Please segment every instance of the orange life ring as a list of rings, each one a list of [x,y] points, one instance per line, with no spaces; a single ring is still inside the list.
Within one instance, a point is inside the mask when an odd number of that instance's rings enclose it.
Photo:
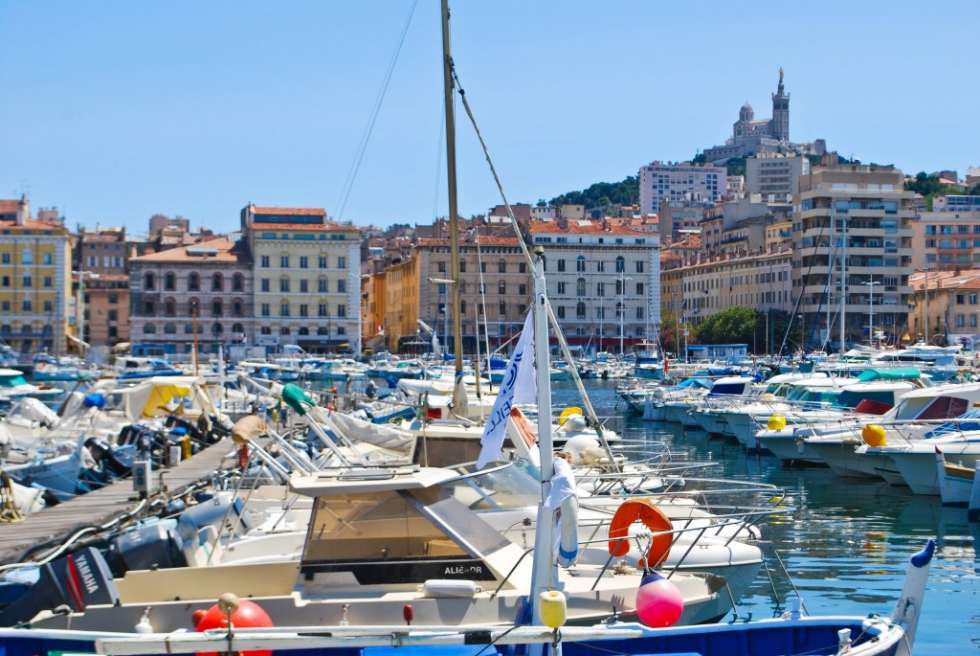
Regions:
[[[650,499],[630,499],[621,504],[614,514],[609,527],[608,551],[612,557],[622,557],[629,553],[629,528],[635,521],[640,521],[653,533],[651,544],[645,556],[640,558],[637,566],[642,569],[657,567],[666,559],[673,541],[672,522]]]

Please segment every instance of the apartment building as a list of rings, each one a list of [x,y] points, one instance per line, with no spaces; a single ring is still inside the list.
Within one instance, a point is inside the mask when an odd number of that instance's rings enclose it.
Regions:
[[[400,352],[401,346],[407,342],[414,342],[419,329],[418,323],[419,315],[419,289],[420,285],[419,260],[412,256],[407,259],[391,264],[385,269],[385,283],[384,287],[385,305],[383,326],[388,348],[392,352]]]
[[[759,253],[734,255],[730,254],[704,257],[697,261],[665,271],[661,273],[664,298],[664,310],[686,325],[697,325],[710,315],[734,307],[752,307],[762,311],[773,310],[791,311],[794,304],[792,289],[792,252],[788,247]]]
[[[0,316],[0,340],[23,353],[46,351],[63,355],[68,347],[70,310],[74,304],[70,303],[72,248],[71,237],[57,211],[53,209],[40,209],[36,218],[32,217],[27,196],[13,200],[0,200]]]
[[[915,193],[904,190],[904,175],[892,167],[839,165],[817,167],[800,178],[800,192],[794,205],[793,222],[793,283],[795,292],[803,294],[801,309],[809,347],[819,347],[829,341],[840,347],[840,323],[843,317],[845,341],[850,344],[867,340],[868,315],[873,301],[876,331],[884,331],[886,340],[895,340],[906,331],[908,302],[910,297],[909,276],[912,271],[912,242]]]
[[[250,204],[241,210],[241,226],[246,236],[253,265],[256,343],[276,350],[287,344],[296,344],[310,352],[360,351],[361,249],[360,231],[353,226],[329,221],[323,208],[262,207]]]
[[[246,243],[241,239],[216,238],[195,244],[131,258],[129,285],[131,309],[130,327],[132,351],[135,355],[189,355],[197,347],[199,353],[214,353],[222,346],[251,343],[254,335],[252,296],[252,268]]]
[[[676,163],[667,163],[656,161],[639,169],[639,177],[640,213],[645,214],[658,213],[663,203],[715,203],[727,193],[727,169],[722,166],[699,165],[688,162]]]
[[[969,268],[980,266],[980,204],[976,209],[951,211],[945,210],[919,212],[911,224],[913,232],[912,245],[914,269],[946,269]],[[934,198],[934,209],[939,198]]]
[[[465,353],[476,353],[478,338],[481,352],[489,341],[491,350],[506,342],[522,328],[531,297],[531,273],[516,238],[481,234],[472,229],[459,239],[462,346]],[[450,268],[450,247],[448,239],[419,239],[416,245],[414,257],[418,260],[419,318],[435,329],[446,349],[451,349],[454,337],[452,333],[451,284],[445,282],[453,277]]]
[[[660,242],[656,234],[636,230],[606,221],[575,220],[566,222],[552,221],[532,222],[529,232],[533,245],[544,247],[548,293],[560,323],[570,342],[597,348],[618,348],[619,338],[627,346],[655,337],[660,324]]]
[[[373,348],[372,341],[383,342],[384,332],[384,325],[386,310],[386,291],[385,287],[386,275],[383,270],[378,272],[362,275],[361,310],[361,342],[365,348]]]
[[[762,152],[746,159],[745,166],[746,191],[749,195],[758,194],[764,202],[790,202],[798,192],[800,176],[808,174],[810,170],[810,162],[808,158],[795,153],[778,153]]]
[[[86,343],[95,347],[110,347],[118,343],[128,342],[130,336],[129,325],[130,303],[128,265],[130,246],[127,242],[125,229],[121,227],[79,231],[75,253],[75,272],[73,276],[76,293],[82,295],[83,318],[81,336]]]
[[[980,347],[980,270],[968,269],[967,270],[919,271],[910,275],[910,286],[913,292],[908,312],[909,340],[924,341],[931,343],[961,344],[973,351]]]

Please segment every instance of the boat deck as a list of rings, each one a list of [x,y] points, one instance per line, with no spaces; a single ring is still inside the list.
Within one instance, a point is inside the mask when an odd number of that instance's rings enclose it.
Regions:
[[[138,502],[131,477],[116,481],[104,487],[34,514],[22,521],[13,523],[0,523],[0,563],[7,563],[19,558],[28,547],[59,537],[66,536],[86,525],[103,523],[133,508]],[[163,472],[163,484],[172,492],[177,492],[189,485],[208,477],[217,470],[222,469],[222,460],[235,448],[231,440],[223,439],[173,467],[153,472],[154,483],[159,485],[159,477]],[[225,466],[237,465],[237,460],[230,460]]]

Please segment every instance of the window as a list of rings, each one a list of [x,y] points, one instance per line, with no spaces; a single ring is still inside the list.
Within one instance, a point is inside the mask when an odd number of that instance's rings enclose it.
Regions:
[[[239,292],[244,291],[244,278],[243,274],[239,273],[235,273],[232,280],[232,291]]]
[[[144,310],[144,315],[151,316],[155,314],[155,304],[151,301],[146,301],[143,308]]]
[[[212,291],[217,292],[223,291],[223,277],[221,273],[214,273],[212,276]]]
[[[502,316],[506,315],[506,311],[507,307],[506,302],[500,301],[498,307],[499,316],[504,317]]]
[[[189,309],[191,316],[200,316],[200,306],[199,299],[195,298],[191,298],[188,303]]]
[[[299,261],[299,265],[301,269],[305,269],[310,267],[309,266],[308,256],[300,256]]]
[[[346,293],[347,290],[346,285],[346,279],[337,279],[337,293]]]
[[[601,282],[597,283],[596,288],[597,296],[601,297],[605,296],[605,283]]]
[[[622,255],[616,258],[616,272],[619,273],[625,272],[625,261]]]
[[[143,332],[146,334],[155,334],[156,332],[156,327],[153,323],[149,323],[144,326]]]
[[[262,292],[269,292],[271,287],[270,279],[266,278],[262,278],[260,282],[260,288]]]
[[[636,284],[636,294],[640,296],[644,295],[644,283],[640,282],[639,282],[637,283]]]
[[[117,304],[118,302],[118,293],[114,292],[110,292],[108,295],[108,303],[111,304]]]
[[[344,256],[339,256],[338,259],[338,265],[337,263],[338,268],[342,269],[346,269],[346,257]]]
[[[290,316],[290,307],[288,302],[282,302],[280,309],[280,317],[286,317]]]
[[[329,327],[325,326],[322,326],[317,328],[317,335],[324,336],[329,336]]]
[[[242,299],[234,299],[232,302],[232,315],[236,317],[240,317],[244,315],[243,304]]]
[[[22,264],[29,265],[33,264],[33,254],[31,248],[25,248],[22,252]]]
[[[643,273],[644,271],[644,262],[641,260],[635,262],[636,273]]]
[[[498,273],[506,273],[506,264],[505,260],[499,260],[498,263]]]
[[[280,268],[289,268],[289,265],[290,259],[289,255],[281,255],[280,260]]]
[[[318,305],[318,316],[321,317],[327,317],[328,315],[327,305],[322,303]]]
[[[0,258],[0,262],[2,262],[2,264],[10,264],[11,262],[11,257],[10,253],[6,252],[4,252]]]
[[[308,280],[304,279],[299,280],[300,286],[300,290],[299,288],[300,293],[308,293]]]
[[[177,327],[175,323],[169,322],[164,324],[164,328],[163,332],[166,334],[172,335],[177,333]]]
[[[188,276],[188,280],[187,287],[188,291],[200,291],[200,275],[196,272],[191,272]]]
[[[586,297],[586,284],[584,278],[578,278],[576,282],[576,295],[579,297]]]
[[[560,320],[565,318],[565,307],[563,306],[558,306],[556,310],[557,312],[557,316]]]
[[[527,295],[527,288],[526,284],[519,284],[518,290],[519,296],[523,296]]]
[[[221,299],[215,299],[212,303],[212,316],[217,317],[223,316],[223,303]]]
[[[22,287],[27,288],[33,287],[32,286],[32,276],[28,275],[24,275],[22,279]]]
[[[328,293],[328,282],[326,278],[320,278],[318,281],[318,293]]]
[[[346,306],[343,304],[339,304],[337,307],[337,317],[341,318],[345,318],[346,316]]]
[[[46,275],[43,279],[43,286],[46,288],[51,288],[53,285],[53,281],[52,277]]]
[[[260,329],[260,333],[263,335],[271,335],[271,327],[269,326],[262,326]]]
[[[460,272],[465,274],[466,270],[466,264],[465,260],[461,260],[459,264]]]
[[[445,273],[446,271],[446,262],[442,261],[441,261],[437,263],[437,271],[440,273]]]
[[[557,261],[557,271],[560,272],[565,272],[566,268],[564,259],[560,259],[558,260]]]
[[[290,292],[290,280],[287,278],[281,278],[280,281],[280,293],[286,293]]]
[[[565,286],[565,282],[561,281],[557,283],[557,294],[559,295],[563,295],[566,293]]]
[[[43,302],[43,310],[45,313],[49,313],[53,311],[53,302],[48,300]],[[115,320],[114,314],[117,312],[114,311],[109,311],[109,320]],[[45,327],[49,327],[47,324]]]
[[[506,282],[502,280],[498,282],[498,294],[501,295],[506,295]]]
[[[318,258],[318,267],[321,269],[326,269],[327,267],[327,256],[325,255],[319,255]]]
[[[467,310],[467,306],[466,301],[461,301],[460,304],[460,315],[465,318]]]
[[[309,316],[308,309],[308,305],[306,304],[300,304],[299,309],[299,313],[300,317],[304,317],[304,318]]]
[[[586,270],[585,256],[579,255],[576,260],[576,272],[585,272]]]
[[[636,310],[636,319],[638,320],[642,320],[643,318],[644,312],[643,307],[637,307]]]
[[[176,315],[176,302],[173,298],[169,298],[164,301],[164,316],[172,317]]]
[[[155,276],[152,272],[147,272],[144,277],[144,288],[147,290],[155,290]]]
[[[598,273],[603,273],[605,270],[604,266],[605,262],[601,260],[600,260],[596,262],[596,269]]]
[[[263,268],[269,268],[270,266],[270,257],[267,255],[262,255],[260,258],[260,266]]]
[[[586,315],[585,303],[580,301],[576,306],[576,318],[581,319],[585,319]]]
[[[270,308],[270,304],[266,303],[262,303],[260,307],[260,312],[261,316],[265,317],[269,317],[271,314]]]
[[[518,265],[518,269],[519,273],[526,273],[526,263],[521,261]]]
[[[618,296],[624,294],[625,285],[622,280],[615,280],[616,295]]]
[[[309,334],[309,328],[305,326],[301,326],[298,331],[298,334],[302,336],[308,336]]]
[[[337,329],[337,334],[340,335],[346,335],[346,327],[342,326],[338,326]]]

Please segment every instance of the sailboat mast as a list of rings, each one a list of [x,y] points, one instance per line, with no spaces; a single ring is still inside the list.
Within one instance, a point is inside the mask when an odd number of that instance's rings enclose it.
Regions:
[[[453,325],[455,370],[457,374],[461,374],[463,362],[462,353],[462,333],[460,281],[460,263],[458,238],[459,226],[457,195],[454,104],[453,99],[454,84],[452,76],[452,62],[450,45],[449,10],[448,0],[441,0],[442,42],[443,50],[444,102],[446,137],[450,248],[450,269],[454,283],[451,290],[452,321]]]

